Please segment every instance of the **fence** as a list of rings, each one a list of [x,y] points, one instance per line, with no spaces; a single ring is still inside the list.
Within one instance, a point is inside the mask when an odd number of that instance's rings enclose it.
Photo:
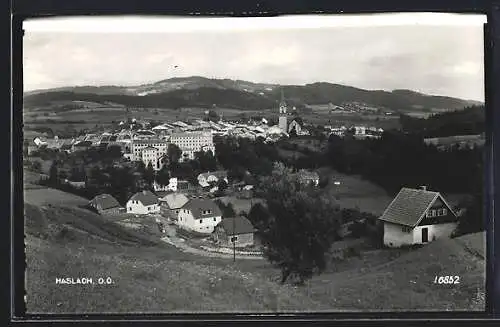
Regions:
[[[200,248],[206,251],[224,254],[231,254],[235,253],[237,255],[259,256],[261,256],[264,254],[260,251],[245,251],[237,250],[233,252],[233,249],[222,247],[218,248],[214,248],[201,245]]]

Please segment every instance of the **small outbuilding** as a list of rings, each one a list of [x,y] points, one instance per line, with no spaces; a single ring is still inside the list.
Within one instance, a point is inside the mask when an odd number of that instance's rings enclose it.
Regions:
[[[215,228],[212,237],[214,241],[218,244],[222,246],[233,246],[233,242],[236,247],[243,247],[250,246],[254,245],[254,233],[255,229],[249,220],[245,217],[241,216],[239,216],[232,218],[224,218]]]
[[[107,214],[118,214],[124,210],[120,205],[118,201],[112,196],[108,194],[102,194],[96,196],[88,202],[89,207],[93,209],[102,215]]]

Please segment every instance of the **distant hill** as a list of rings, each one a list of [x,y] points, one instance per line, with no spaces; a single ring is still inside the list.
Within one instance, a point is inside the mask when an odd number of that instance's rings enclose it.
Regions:
[[[347,102],[360,102],[375,107],[399,112],[428,111],[435,109],[461,109],[479,102],[441,96],[432,96],[408,90],[395,90],[391,92],[378,90],[367,90],[343,85],[321,82],[303,85],[284,85],[257,83],[239,80],[223,79],[212,79],[196,76],[191,77],[166,79],[155,83],[136,86],[88,86],[68,87],[27,92],[24,97],[24,105],[26,109],[48,106],[59,101],[86,101],[100,103],[110,102],[128,106],[167,108],[174,108],[184,106],[213,107],[213,105],[244,110],[258,110],[274,108],[280,99],[282,89],[290,105],[301,107],[309,105],[330,104],[340,105]]]

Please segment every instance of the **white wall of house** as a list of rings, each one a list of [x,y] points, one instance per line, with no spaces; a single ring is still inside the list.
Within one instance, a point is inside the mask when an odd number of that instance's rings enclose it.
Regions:
[[[160,212],[160,208],[159,204],[155,204],[147,206],[143,205],[142,202],[135,200],[129,200],[126,205],[127,213],[138,214],[145,214],[158,213]]]
[[[153,187],[155,191],[172,191],[176,192],[177,191],[178,179],[176,178],[170,178],[169,180],[169,184],[167,185],[159,185],[159,184],[155,182],[153,183]]]
[[[428,241],[431,242],[436,239],[443,238],[450,238],[458,223],[447,223],[432,225],[418,226],[409,232],[407,231],[403,231],[404,226],[390,223],[384,221],[384,245],[391,247],[398,247],[406,245],[422,244],[422,228],[428,228]]]
[[[403,226],[401,225],[384,222],[384,232],[383,237],[384,245],[391,247],[399,247],[405,245],[409,245],[413,244],[414,237],[412,232],[403,232]]]
[[[457,227],[457,223],[442,223],[444,224],[429,225],[421,226],[417,226],[413,231],[413,244],[422,244],[422,229],[427,228],[428,230],[428,238],[429,242],[430,242],[436,239],[443,238],[449,238]]]
[[[200,219],[195,219],[192,214],[190,210],[185,209],[181,209],[178,215],[178,225],[181,227],[192,230],[199,233],[210,234],[213,232],[216,225],[219,224],[222,219],[222,216],[210,216]]]

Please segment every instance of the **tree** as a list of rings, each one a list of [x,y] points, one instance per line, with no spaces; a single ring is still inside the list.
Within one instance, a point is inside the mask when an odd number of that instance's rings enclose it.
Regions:
[[[262,240],[264,254],[271,263],[280,268],[282,276],[281,283],[285,283],[288,279],[292,278],[300,285],[314,274],[322,272],[326,267],[326,254],[336,237],[340,223],[340,211],[338,205],[330,199],[316,194],[309,188],[304,188],[290,169],[285,168],[283,164],[276,164],[271,176],[263,178],[260,186],[269,211],[269,216],[264,218],[260,232]]]
[[[216,111],[212,110],[209,110],[208,115],[208,117],[207,117],[209,121],[217,122],[220,119],[219,116]]]
[[[236,213],[234,209],[233,205],[230,201],[226,204],[222,201],[218,199],[214,201],[220,209],[222,213],[222,217],[224,218],[235,217]]]
[[[143,177],[146,183],[149,187],[151,187],[155,179],[155,172],[154,170],[151,162],[149,162]]]
[[[41,172],[41,170],[42,166],[40,161],[37,160],[32,162],[32,169],[37,172]]]
[[[57,162],[54,160],[51,165],[49,172],[49,180],[51,184],[55,185],[59,184],[59,180]]]
[[[200,151],[195,153],[195,159],[198,163],[199,165],[199,169],[202,171],[215,171],[217,168],[217,164],[216,159],[212,152],[212,151]]]
[[[182,153],[182,151],[176,144],[170,143],[168,146],[167,151],[167,155],[169,159],[170,163],[178,163],[181,157]]]
[[[160,185],[165,186],[163,185],[168,185],[170,181],[170,174],[167,166],[163,166],[156,176],[156,182]]]
[[[269,213],[262,203],[258,202],[251,207],[251,208],[248,214],[248,218],[256,229],[257,229],[257,231],[261,230],[265,225],[264,225],[269,219]]]
[[[106,151],[107,156],[112,159],[118,159],[122,157],[122,150],[120,146],[118,145],[111,145],[107,147]]]
[[[217,187],[219,192],[223,193],[228,187],[228,183],[222,178],[220,178],[217,183]]]

